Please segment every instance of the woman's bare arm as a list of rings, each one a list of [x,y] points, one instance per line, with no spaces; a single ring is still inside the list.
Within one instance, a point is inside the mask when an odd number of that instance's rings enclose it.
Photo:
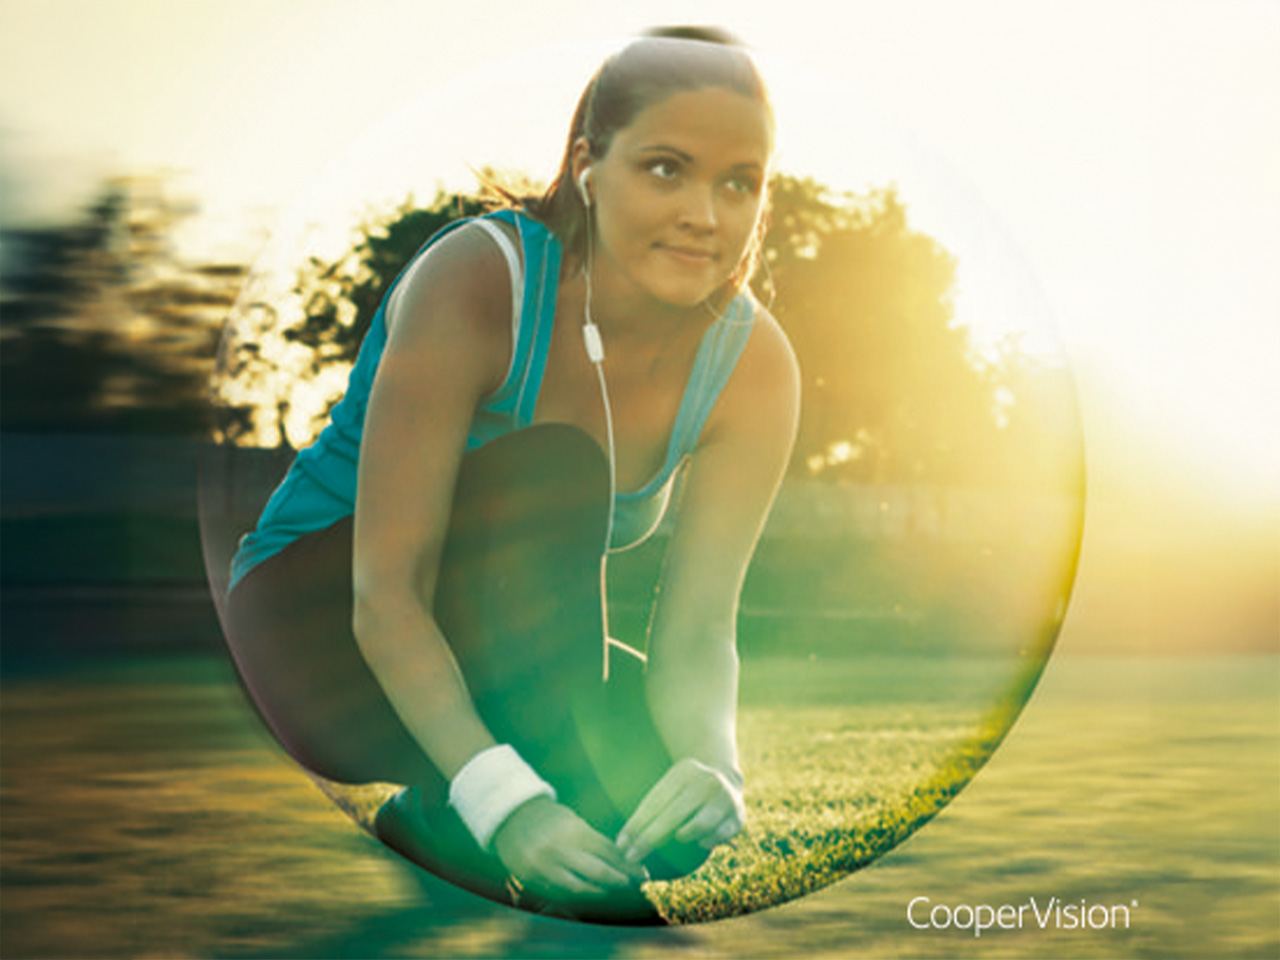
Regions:
[[[500,382],[510,354],[510,288],[501,254],[478,228],[462,228],[440,241],[402,282],[388,317],[388,340],[370,396],[362,439],[354,530],[354,632],[361,651],[406,727],[440,771],[450,779],[472,756],[495,743],[475,711],[454,657],[431,614],[436,574],[450,513],[454,485],[475,408]]]
[[[681,841],[727,839],[713,834],[734,814],[722,785],[706,774],[709,770],[740,787],[735,728],[738,679],[736,620],[739,593],[763,524],[786,468],[794,442],[799,406],[799,376],[793,353],[776,321],[762,311],[746,349],[708,424],[690,465],[660,587],[649,644],[647,696],[656,725],[676,764],[642,802],[619,838],[624,849],[637,844],[639,859],[674,835]]]
[[[404,280],[395,297],[387,345],[371,392],[362,441],[354,535],[354,631],[359,648],[406,728],[445,777],[452,780],[469,760],[496,743],[473,704],[456,660],[433,615],[434,592],[457,476],[476,406],[502,383],[511,355],[511,297],[505,260],[481,229],[464,227],[439,242]],[[493,848],[510,870],[533,886],[588,895],[636,882],[640,876],[613,844],[562,805],[540,798],[517,807],[493,834]]]

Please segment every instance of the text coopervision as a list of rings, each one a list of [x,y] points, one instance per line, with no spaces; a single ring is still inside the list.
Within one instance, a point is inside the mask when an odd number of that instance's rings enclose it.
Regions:
[[[1090,903],[1086,900],[1066,902],[1052,896],[1042,902],[1032,895],[1024,904],[983,905],[933,903],[928,896],[917,896],[907,906],[908,922],[916,929],[947,929],[972,930],[975,937],[980,937],[985,930],[999,929],[1008,930],[1029,928],[1070,930],[1075,929],[1130,929],[1131,911],[1139,906],[1135,899],[1128,904]]]

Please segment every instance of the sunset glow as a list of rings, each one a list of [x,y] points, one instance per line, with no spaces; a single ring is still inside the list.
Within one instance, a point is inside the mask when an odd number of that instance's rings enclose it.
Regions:
[[[1184,457],[1187,478],[1198,473],[1228,496],[1263,502],[1280,489],[1280,376],[1280,295],[1267,278],[1280,240],[1280,129],[1257,119],[1280,112],[1280,67],[1273,55],[1280,29],[1274,6],[1260,3],[1025,5],[996,2],[962,10],[938,3],[823,9],[821,25],[791,9],[718,3],[621,5],[608,14],[569,1],[490,19],[482,46],[446,42],[469,33],[468,16],[459,8],[390,3],[368,9],[346,4],[11,0],[0,11],[0,116],[5,176],[19,188],[6,216],[53,216],[88,197],[97,171],[170,169],[205,208],[190,248],[254,255],[267,227],[335,178],[335,159],[372,125],[428,91],[440,109],[468,100],[496,106],[448,118],[450,160],[432,143],[398,156],[424,189],[469,178],[465,163],[510,164],[544,176],[560,153],[563,121],[598,51],[646,25],[670,21],[723,22],[757,47],[773,76],[781,126],[780,165],[848,188],[897,183],[916,227],[936,236],[961,259],[956,316],[978,329],[1054,330],[1086,380],[1104,385],[1084,401],[1088,421],[1117,420]],[[835,80],[822,98],[793,94],[801,75]],[[577,43],[582,55],[547,57],[543,47]],[[537,111],[519,106],[524,95],[536,96]],[[358,180],[376,204],[376,182]],[[992,213],[975,231],[974,209]]]

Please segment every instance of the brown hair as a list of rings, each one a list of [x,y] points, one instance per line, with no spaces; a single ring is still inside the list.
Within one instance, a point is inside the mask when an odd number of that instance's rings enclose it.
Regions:
[[[586,251],[586,209],[573,181],[572,162],[574,144],[585,138],[593,159],[605,156],[616,133],[629,125],[642,110],[676,93],[708,87],[723,87],[756,100],[765,106],[772,127],[772,111],[764,83],[751,56],[729,33],[713,27],[669,27],[652,30],[608,58],[597,71],[582,94],[573,117],[563,158],[553,181],[543,195],[519,197],[498,187],[501,194],[549,227],[560,240],[566,257],[580,262]],[[741,289],[755,270],[766,219],[764,215],[745,257],[729,280],[734,290]]]

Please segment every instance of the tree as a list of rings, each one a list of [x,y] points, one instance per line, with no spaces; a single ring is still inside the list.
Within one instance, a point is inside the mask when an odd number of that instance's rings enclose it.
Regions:
[[[776,290],[775,313],[793,341],[803,376],[802,424],[793,466],[796,470],[829,478],[868,480],[923,480],[954,470],[956,428],[989,418],[990,395],[970,360],[966,330],[951,325],[955,260],[930,238],[909,228],[904,207],[893,190],[877,190],[863,197],[833,197],[815,182],[778,176],[773,185],[773,217],[764,252]]]
[[[954,323],[952,292],[957,262],[935,240],[910,228],[905,207],[893,189],[874,190],[863,196],[833,194],[815,181],[779,175],[771,182],[771,220],[763,251],[767,270],[758,272],[755,288],[790,334],[803,376],[802,421],[792,472],[832,480],[891,482],[989,481],[1006,475],[1000,466],[1018,458],[1009,441],[1034,433],[1030,407],[1016,411],[1028,426],[1008,431],[1011,390],[1024,388],[1031,369],[1013,351],[996,362],[976,357],[968,330]],[[484,211],[484,197],[440,193],[423,209],[409,201],[360,225],[349,253],[330,263],[312,258],[299,273],[294,291],[302,305],[301,316],[270,335],[264,331],[273,318],[265,306],[258,322],[264,333],[243,335],[226,368],[230,377],[267,383],[264,337],[271,335],[310,351],[304,376],[314,382],[329,370],[349,368],[386,288],[428,237],[452,220]],[[268,423],[280,424],[302,391],[277,377],[271,390],[263,389],[252,413],[259,438]],[[298,446],[313,438],[341,393],[341,380],[330,376],[324,404],[308,409]]]
[[[104,184],[99,199],[72,225],[6,231],[2,239],[6,258],[0,316],[0,424],[7,431],[122,431],[202,436],[208,427],[208,381],[219,331],[247,270],[236,264],[188,265],[174,254],[171,241],[174,227],[194,212],[194,206],[173,200],[159,180],[118,177]]]
[[[430,205],[418,208],[410,198],[388,213],[371,217],[358,226],[350,249],[344,256],[327,263],[313,256],[298,271],[293,293],[301,309],[296,317],[283,316],[277,304],[253,301],[242,313],[221,361],[222,402],[218,437],[237,443],[259,443],[274,433],[278,445],[306,446],[323,428],[330,410],[341,398],[340,378],[327,378],[333,386],[319,403],[311,402],[302,410],[297,377],[316,384],[330,371],[350,369],[384,294],[399,273],[432,234],[455,220],[483,213],[488,207],[480,197],[439,193]],[[285,345],[303,346],[309,353],[300,371],[285,369],[279,358]],[[305,423],[291,432],[286,423]],[[232,398],[253,397],[250,404]]]

